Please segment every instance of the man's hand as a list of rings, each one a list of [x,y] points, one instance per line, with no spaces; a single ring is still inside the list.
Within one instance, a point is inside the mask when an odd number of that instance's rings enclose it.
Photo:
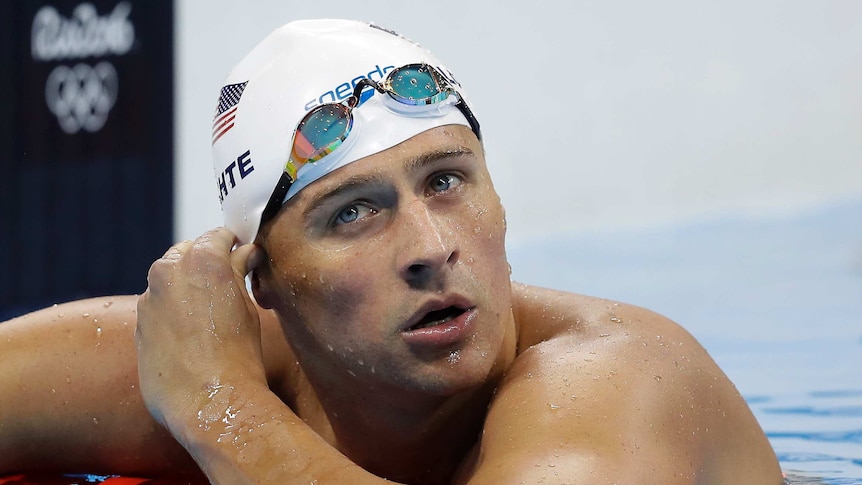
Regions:
[[[141,389],[147,408],[156,420],[163,424],[183,443],[184,429],[192,423],[204,427],[230,412],[231,383],[266,386],[260,339],[260,326],[257,311],[245,287],[244,276],[259,263],[263,253],[258,247],[248,244],[231,251],[235,241],[234,235],[226,229],[220,228],[205,233],[193,242],[187,241],[176,244],[151,266],[148,276],[149,287],[139,299],[136,335],[138,366]]]

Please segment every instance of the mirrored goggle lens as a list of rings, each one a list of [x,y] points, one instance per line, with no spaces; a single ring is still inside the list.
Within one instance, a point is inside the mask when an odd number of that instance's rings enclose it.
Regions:
[[[352,119],[348,107],[339,104],[337,105],[323,105],[311,111],[299,125],[295,135],[292,158],[294,162],[300,165],[309,162],[317,161],[337,148],[346,138],[352,126]]]
[[[387,86],[392,94],[396,95],[400,102],[416,105],[436,103],[446,98],[448,93],[442,89],[436,76],[428,66],[417,66],[403,67],[393,72],[388,79]]]

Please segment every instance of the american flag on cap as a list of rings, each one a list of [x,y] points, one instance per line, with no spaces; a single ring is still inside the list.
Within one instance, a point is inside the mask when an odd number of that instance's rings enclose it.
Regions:
[[[234,126],[234,120],[236,115],[237,105],[248,82],[226,85],[221,90],[217,108],[213,125],[212,142],[213,144]]]

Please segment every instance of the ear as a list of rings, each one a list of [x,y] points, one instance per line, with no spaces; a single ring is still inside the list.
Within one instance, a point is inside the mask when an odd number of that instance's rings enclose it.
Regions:
[[[272,286],[270,276],[271,274],[268,256],[264,261],[250,273],[251,289],[255,300],[260,307],[268,310],[273,308],[274,298],[273,299],[274,292]]]

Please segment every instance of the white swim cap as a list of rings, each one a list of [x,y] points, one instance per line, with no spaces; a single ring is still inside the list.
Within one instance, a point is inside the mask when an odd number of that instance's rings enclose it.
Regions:
[[[344,20],[307,20],[290,23],[276,30],[250,52],[230,73],[221,91],[213,126],[212,150],[214,169],[226,227],[235,232],[241,243],[252,243],[258,232],[263,211],[281,177],[291,152],[294,130],[308,111],[318,105],[342,101],[350,97],[356,84],[365,77],[380,82],[388,71],[408,64],[425,63],[438,69],[452,79],[451,73],[427,50],[392,32],[368,23]],[[375,94],[353,111],[354,127],[344,144],[318,162],[303,166],[288,193],[287,199],[315,180],[344,165],[392,147],[426,130],[450,124],[470,126],[462,112],[446,103],[430,115],[398,114],[384,101],[387,95]],[[463,102],[463,90],[456,86]]]

